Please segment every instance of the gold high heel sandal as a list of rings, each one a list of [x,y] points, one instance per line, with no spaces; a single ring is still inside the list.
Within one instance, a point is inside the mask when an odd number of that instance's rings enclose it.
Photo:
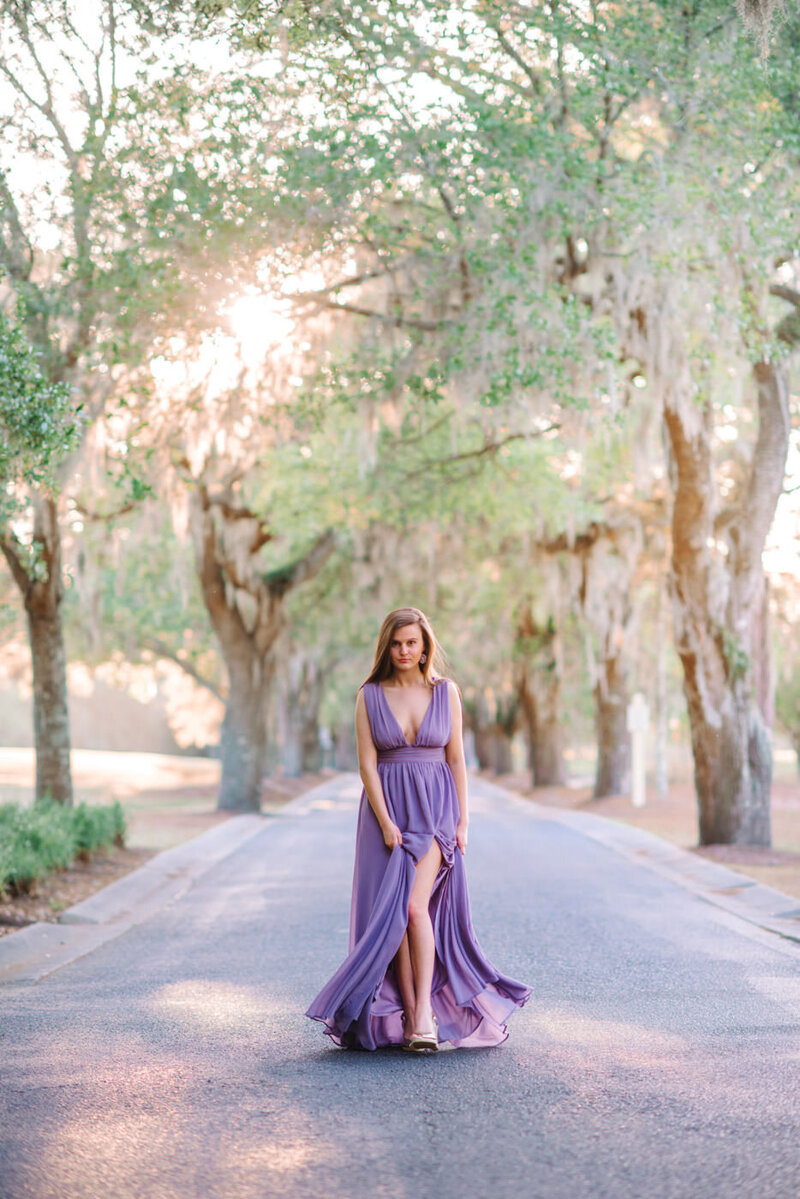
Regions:
[[[433,1026],[433,1030],[429,1032],[413,1032],[410,1037],[404,1039],[404,1048],[412,1052],[435,1052],[439,1050],[438,1035],[438,1022],[435,1016],[432,1018]]]

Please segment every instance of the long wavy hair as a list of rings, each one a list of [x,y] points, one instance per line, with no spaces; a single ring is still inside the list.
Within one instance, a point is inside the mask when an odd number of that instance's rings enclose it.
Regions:
[[[420,627],[426,661],[419,666],[426,684],[434,685],[441,680],[444,663],[444,656],[435,636],[431,623],[422,611],[414,607],[404,607],[392,611],[385,618],[380,628],[372,671],[365,682],[370,683],[379,683],[392,676],[393,669],[391,659],[391,642],[397,630],[415,623]]]

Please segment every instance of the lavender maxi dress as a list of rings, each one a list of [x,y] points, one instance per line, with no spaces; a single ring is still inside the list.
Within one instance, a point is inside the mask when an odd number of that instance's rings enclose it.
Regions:
[[[432,698],[415,741],[409,746],[379,683],[364,684],[365,703],[378,756],[378,769],[390,815],[402,832],[402,846],[389,850],[365,793],[361,797],[358,819],[348,956],[305,1013],[326,1025],[325,1031],[337,1045],[370,1049],[403,1042],[402,1004],[392,965],[407,928],[409,900],[416,866],[436,838],[443,858],[429,901],[437,951],[431,1000],[439,1025],[439,1040],[460,1047],[490,1047],[507,1039],[506,1018],[530,997],[530,987],[500,974],[483,954],[473,931],[463,859],[454,842],[459,811],[454,779],[444,755],[451,733],[449,688],[443,679],[433,689]]]

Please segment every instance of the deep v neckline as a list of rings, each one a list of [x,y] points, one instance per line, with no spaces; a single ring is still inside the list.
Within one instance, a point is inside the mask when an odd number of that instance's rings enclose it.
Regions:
[[[430,700],[418,729],[417,733],[413,741],[408,740],[386,696],[382,683],[378,682],[377,684],[386,706],[406,746],[412,748],[416,745],[433,705],[436,689],[435,684],[432,688],[432,692]]]

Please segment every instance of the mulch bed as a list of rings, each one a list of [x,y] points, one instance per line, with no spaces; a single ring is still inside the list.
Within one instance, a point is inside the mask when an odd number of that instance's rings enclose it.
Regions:
[[[0,936],[35,922],[58,922],[60,912],[86,898],[94,892],[140,866],[154,856],[155,850],[112,847],[107,850],[97,852],[87,861],[76,860],[69,868],[52,872],[35,884],[30,894],[13,897],[0,897]]]

